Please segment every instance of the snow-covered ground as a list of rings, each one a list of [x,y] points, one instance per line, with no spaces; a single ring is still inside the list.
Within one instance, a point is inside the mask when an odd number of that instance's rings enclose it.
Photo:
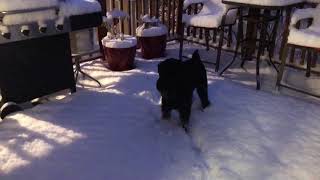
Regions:
[[[203,112],[200,111],[200,104],[196,95],[192,111],[190,136],[177,126],[178,115],[175,113],[171,121],[160,120],[160,98],[155,86],[157,78],[157,65],[161,60],[145,60],[137,58],[136,69],[125,72],[112,72],[104,68],[98,60],[84,65],[83,69],[98,79],[103,84],[103,88],[97,88],[93,81],[80,80],[77,94],[65,96],[56,96],[56,100],[7,117],[0,125],[0,180],[7,180],[89,180],[128,180],[186,180],[221,179],[234,180],[241,179],[250,180],[279,179],[316,180],[320,179],[320,105],[317,100],[311,102],[283,95],[270,92],[268,82],[273,80],[265,72],[270,72],[267,67],[263,70],[264,92],[254,90],[254,76],[247,79],[242,74],[252,75],[250,69],[246,72],[242,72],[237,68],[232,68],[226,75],[228,79],[217,77],[212,73],[212,67],[208,67],[210,96],[213,106]],[[168,46],[168,55],[174,57],[177,53],[176,46]],[[230,61],[230,56],[225,54],[224,61]],[[192,52],[192,47],[186,45],[186,51]],[[249,62],[248,67],[252,66]]]

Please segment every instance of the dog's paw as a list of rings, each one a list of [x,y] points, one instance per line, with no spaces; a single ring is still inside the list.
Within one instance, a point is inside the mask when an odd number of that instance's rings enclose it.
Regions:
[[[171,113],[162,113],[162,119],[166,120],[170,120],[171,116]]]
[[[207,103],[202,104],[202,108],[205,109],[211,105],[210,101],[205,102]]]
[[[212,104],[209,102],[206,106],[202,106],[202,107],[201,111],[204,112],[212,111],[210,110],[213,108],[213,104]]]
[[[184,123],[180,122],[179,124],[180,128],[181,126],[182,128],[186,133],[190,132],[190,127],[189,123]]]

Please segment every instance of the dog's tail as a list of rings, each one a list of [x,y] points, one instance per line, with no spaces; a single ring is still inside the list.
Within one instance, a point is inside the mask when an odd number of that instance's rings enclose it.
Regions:
[[[199,52],[199,50],[195,50],[192,56],[192,60],[196,62],[201,62],[201,58]]]

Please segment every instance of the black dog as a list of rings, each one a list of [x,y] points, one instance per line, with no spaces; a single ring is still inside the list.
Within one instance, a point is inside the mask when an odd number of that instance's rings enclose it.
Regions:
[[[182,127],[188,132],[188,126],[191,110],[193,93],[196,88],[201,101],[203,109],[209,106],[210,102],[208,98],[208,90],[207,75],[206,70],[201,60],[197,49],[193,54],[192,58],[186,61],[182,61],[175,59],[168,59],[162,62],[158,66],[159,78],[157,82],[157,88],[161,94],[162,98],[162,117],[166,119],[170,118],[171,110],[175,109],[179,111]]]

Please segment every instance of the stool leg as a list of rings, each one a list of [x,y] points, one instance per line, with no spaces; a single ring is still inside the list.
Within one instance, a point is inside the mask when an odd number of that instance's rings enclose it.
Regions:
[[[237,35],[236,39],[237,37],[236,47],[233,59],[219,74],[221,77],[225,71],[232,66],[235,61],[237,56],[238,56],[238,51],[240,47],[241,42],[243,37],[243,25],[242,18],[241,14],[242,16],[241,10],[239,10],[239,15],[240,13],[239,18],[240,16],[239,21]],[[241,51],[242,53],[242,50]]]
[[[206,49],[208,52],[210,48],[209,45],[210,37],[209,30],[207,29],[205,29],[205,37],[206,45]]]
[[[227,47],[231,47],[231,44],[233,40],[232,37],[232,25],[229,25],[228,28],[228,40]]]
[[[213,35],[212,42],[215,43],[217,42],[217,30],[215,28],[213,31]]]
[[[288,47],[289,49],[288,45],[285,45],[281,55],[280,54],[281,61],[280,70],[277,77],[277,81],[276,86],[279,87],[280,87],[284,72],[286,62],[288,50]]]
[[[224,28],[222,25],[220,28],[220,38],[219,42],[217,55],[216,64],[215,72],[218,72],[219,70],[220,62],[222,47],[224,39]]]
[[[184,33],[184,24],[183,24],[180,30],[180,38],[179,39],[180,43],[179,56],[179,60],[182,60],[183,47]]]
[[[311,75],[311,66],[312,56],[312,52],[309,48],[307,58],[307,68],[306,77],[310,77]]]

